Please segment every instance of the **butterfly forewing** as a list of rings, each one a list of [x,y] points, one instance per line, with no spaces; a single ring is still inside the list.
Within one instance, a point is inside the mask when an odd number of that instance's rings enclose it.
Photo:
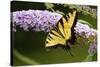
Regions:
[[[67,41],[71,36],[71,29],[74,23],[75,18],[76,14],[76,11],[73,11],[72,15],[70,12],[67,17],[68,17],[68,21],[67,19],[66,23],[64,23],[64,26],[65,38]],[[64,18],[63,21],[65,21]]]

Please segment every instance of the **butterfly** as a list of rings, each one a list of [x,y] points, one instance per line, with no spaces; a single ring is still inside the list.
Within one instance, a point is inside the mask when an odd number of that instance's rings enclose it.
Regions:
[[[75,10],[73,11],[72,10],[72,14],[71,12],[69,13],[67,14],[69,15],[65,15],[67,16],[61,18],[57,23],[56,26],[51,29],[46,38],[45,45],[46,48],[53,47],[58,48],[56,47],[61,47],[65,49],[66,50],[71,48],[71,44],[74,44],[76,36],[75,38],[75,32],[74,28],[76,24],[77,20],[77,16],[76,18],[77,14],[77,11]]]

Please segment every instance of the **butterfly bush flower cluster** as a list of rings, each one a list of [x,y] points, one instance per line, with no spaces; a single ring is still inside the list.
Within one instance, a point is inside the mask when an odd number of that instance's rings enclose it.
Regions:
[[[78,22],[77,23],[75,29],[76,34],[80,35],[81,36],[84,38],[85,37],[88,41],[90,46],[89,47],[88,51],[89,55],[92,55],[96,53],[97,51],[97,31],[94,29],[89,27],[89,25]]]
[[[12,12],[12,19],[13,27],[13,31],[16,31],[16,26],[18,26],[26,31],[29,31],[27,30],[32,29],[34,31],[44,31],[49,32],[52,26],[54,26],[58,20],[62,17],[62,15],[55,13],[45,10],[26,10],[28,11],[22,10],[24,11],[20,11]]]
[[[94,55],[97,51],[97,41],[94,40],[91,44],[90,42],[89,50],[88,48],[89,55]]]
[[[82,22],[77,22],[75,29],[75,32],[79,34],[79,35],[83,35],[83,32],[85,34],[87,38],[92,35],[94,36],[96,34],[96,30],[92,28],[90,28],[90,26],[86,24],[80,23]]]

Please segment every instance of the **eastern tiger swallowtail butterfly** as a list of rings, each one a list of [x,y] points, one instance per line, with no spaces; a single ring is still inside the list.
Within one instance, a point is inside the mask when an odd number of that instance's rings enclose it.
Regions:
[[[72,12],[68,13],[68,16],[67,14],[64,18],[63,16],[57,23],[56,26],[52,28],[50,32],[48,34],[46,38],[45,45],[46,48],[51,47],[59,47],[59,46],[67,50],[68,49],[71,47],[71,43],[72,45],[75,41],[75,35],[74,28],[76,24],[76,10],[75,10],[71,13]]]

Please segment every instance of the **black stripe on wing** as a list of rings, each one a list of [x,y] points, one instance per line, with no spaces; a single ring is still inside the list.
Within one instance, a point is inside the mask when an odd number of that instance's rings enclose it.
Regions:
[[[59,24],[58,26],[59,22],[63,28],[63,34],[64,32],[64,24],[63,19],[64,17],[67,22],[67,18],[65,16],[63,17],[59,20],[59,21],[56,26],[58,34],[59,33],[65,40],[65,37],[59,29]]]
[[[74,29],[76,25],[78,17],[78,13],[76,13],[76,14],[73,25],[71,28],[71,38],[68,40],[66,40],[72,44],[74,44],[75,40],[76,40],[76,36],[75,29]]]

